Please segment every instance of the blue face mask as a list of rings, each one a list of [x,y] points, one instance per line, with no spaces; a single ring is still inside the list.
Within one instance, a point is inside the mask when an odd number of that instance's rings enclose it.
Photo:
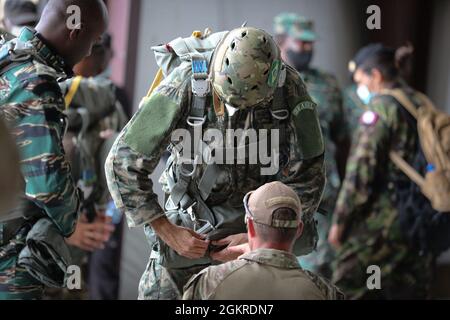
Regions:
[[[370,102],[373,96],[373,94],[371,93],[366,85],[359,85],[356,92],[358,96],[365,105],[368,105]]]

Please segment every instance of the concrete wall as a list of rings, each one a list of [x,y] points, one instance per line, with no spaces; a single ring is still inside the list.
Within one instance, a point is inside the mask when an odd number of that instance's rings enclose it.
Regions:
[[[314,18],[316,22],[316,28],[320,38],[317,45],[314,63],[323,69],[336,73],[341,81],[347,80],[347,63],[359,46],[352,36],[358,28],[351,1],[343,0],[244,0],[190,0],[142,0],[140,33],[139,38],[140,49],[138,53],[135,98],[135,109],[141,97],[145,95],[157,69],[150,47],[158,44],[165,43],[179,36],[189,36],[193,30],[204,30],[207,26],[216,31],[232,29],[247,21],[249,26],[256,26],[272,32],[272,18],[280,12],[291,11]]]

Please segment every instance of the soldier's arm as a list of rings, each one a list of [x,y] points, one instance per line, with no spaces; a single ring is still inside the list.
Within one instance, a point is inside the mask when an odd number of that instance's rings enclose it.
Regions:
[[[299,75],[288,67],[287,89],[288,93],[288,102],[290,106],[292,119],[291,123],[293,127],[295,139],[293,143],[295,158],[291,160],[288,167],[284,171],[283,182],[289,185],[297,191],[301,200],[304,214],[310,220],[316,212],[320,202],[325,184],[324,147],[323,138],[317,113],[316,106],[307,92],[306,87]]]
[[[126,214],[128,225],[132,227],[144,226],[164,216],[164,212],[158,202],[157,196],[153,191],[153,184],[149,176],[155,169],[163,153],[170,141],[171,133],[175,128],[188,104],[188,92],[187,87],[189,78],[176,75],[167,77],[154,93],[148,98],[144,98],[140,109],[123,130],[108,156],[105,167],[109,189],[117,207]]]
[[[29,107],[16,127],[17,142],[21,153],[21,163],[22,171],[26,184],[25,188],[26,197],[33,201],[36,205],[43,209],[52,220],[64,236],[68,236],[73,232],[77,219],[80,199],[76,188],[72,179],[70,166],[65,156],[62,144],[62,140],[64,132],[63,119],[64,102],[55,80],[49,80],[43,77],[28,81],[32,92],[28,91],[18,96],[16,102]]]
[[[371,113],[376,118],[371,118],[367,111],[363,116],[361,123],[358,129],[355,143],[353,145],[347,165],[346,173],[346,177],[339,195],[335,211],[334,220],[335,224],[343,226],[347,225],[355,217],[363,215],[366,211],[367,206],[370,206],[370,196],[374,192],[373,188],[376,179],[382,178],[382,174],[377,174],[377,166],[382,163],[386,163],[388,156],[388,149],[390,144],[389,137],[389,128],[385,122],[381,119],[382,116],[378,113]]]
[[[333,103],[332,110],[329,111],[333,113],[332,123],[330,127],[331,131],[331,138],[335,144],[336,148],[336,152],[334,155],[336,161],[340,179],[343,181],[345,174],[345,167],[349,152],[351,140],[350,135],[350,131],[344,110],[343,103],[343,99],[341,91],[338,86],[336,81],[333,87],[332,95]]]

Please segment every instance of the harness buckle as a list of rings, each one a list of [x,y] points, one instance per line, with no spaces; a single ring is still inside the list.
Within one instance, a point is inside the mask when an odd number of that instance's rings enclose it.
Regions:
[[[186,177],[192,177],[195,175],[199,157],[197,154],[192,162],[192,158],[190,161],[192,163],[189,163],[193,166],[192,170],[187,169],[186,170],[185,165],[189,164],[187,163],[184,161],[183,160],[179,167],[180,173],[182,175]]]
[[[279,121],[285,120],[289,118],[289,111],[285,109],[281,110],[279,110],[271,111],[271,116],[277,120],[281,120]]]
[[[206,116],[202,117],[189,116],[187,119],[187,124],[193,127],[199,127],[204,125],[206,121]]]
[[[206,234],[214,230],[215,230],[215,228],[209,221],[201,219],[199,219],[196,221],[204,223],[202,227],[198,228],[195,228],[194,231],[199,234]]]
[[[197,225],[197,221],[198,221],[193,210],[193,208],[197,203],[198,202],[194,202],[190,207],[185,210],[189,215],[191,219],[195,224],[196,225]]]
[[[210,80],[207,78],[196,78],[196,75],[193,75],[191,83],[192,83],[192,91],[195,96],[202,97],[206,97],[207,95],[210,91]]]

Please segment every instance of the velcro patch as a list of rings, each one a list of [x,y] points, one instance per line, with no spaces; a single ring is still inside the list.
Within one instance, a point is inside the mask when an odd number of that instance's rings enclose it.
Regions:
[[[364,112],[360,118],[360,123],[366,126],[371,126],[375,125],[378,121],[379,119],[379,115],[375,112],[369,110],[369,111]]]

